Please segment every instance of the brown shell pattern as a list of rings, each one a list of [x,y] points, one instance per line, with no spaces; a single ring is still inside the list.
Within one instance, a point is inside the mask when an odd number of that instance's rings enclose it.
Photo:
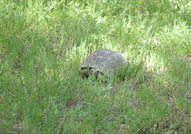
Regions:
[[[92,68],[96,70],[97,71],[104,73],[105,71],[109,71],[110,72],[118,68],[126,65],[127,64],[125,59],[123,55],[120,53],[116,51],[108,49],[102,49],[98,50],[93,53],[87,57],[81,65],[80,67],[81,69]]]

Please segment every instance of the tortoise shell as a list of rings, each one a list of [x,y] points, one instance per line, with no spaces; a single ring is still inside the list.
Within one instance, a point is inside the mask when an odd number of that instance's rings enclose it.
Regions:
[[[108,49],[99,49],[87,57],[80,66],[82,74],[87,77],[93,73],[97,74],[100,73],[105,75],[105,74],[109,77],[111,77],[114,71],[115,72],[120,68],[126,66],[127,63],[123,55],[120,53],[116,51]]]

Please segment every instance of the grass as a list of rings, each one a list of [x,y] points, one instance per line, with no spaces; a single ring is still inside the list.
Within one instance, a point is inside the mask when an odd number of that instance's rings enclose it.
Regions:
[[[0,108],[0,131],[2,134],[23,133],[51,133],[55,134],[64,133],[89,133],[111,133],[115,134],[138,133],[162,133],[166,134],[177,133],[191,133],[191,65],[190,61],[191,57],[191,42],[190,31],[191,21],[190,17],[191,3],[187,0],[177,1],[179,0],[157,0],[153,1],[147,0],[142,1],[132,0],[127,1],[123,0],[92,0],[80,1],[76,0],[72,1],[62,0],[48,1],[1,0],[0,5]],[[85,57],[96,50],[102,48],[114,49],[124,54],[128,62],[129,68],[124,72],[122,76],[112,83],[105,83],[82,78],[79,73],[79,66]]]

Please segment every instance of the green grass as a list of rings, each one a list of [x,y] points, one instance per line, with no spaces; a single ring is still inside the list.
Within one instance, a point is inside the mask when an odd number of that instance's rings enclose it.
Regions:
[[[75,134],[73,133],[86,134],[97,133],[104,134],[157,133],[171,134],[174,133],[191,133],[191,41],[191,26],[191,4],[189,0],[157,0],[153,1],[147,0],[142,1],[138,0],[86,0],[81,1],[75,0],[71,1],[65,0],[46,1],[24,0],[2,0],[0,3],[0,113],[0,133],[5,134],[19,133],[50,134]],[[106,83],[101,82],[90,79],[83,79],[80,75],[79,66],[82,62],[84,58],[96,50],[103,48],[113,49],[124,54],[129,66],[119,78],[112,82]]]

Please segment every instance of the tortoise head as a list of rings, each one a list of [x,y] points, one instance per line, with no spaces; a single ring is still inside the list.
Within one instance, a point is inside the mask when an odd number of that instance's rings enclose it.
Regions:
[[[98,73],[99,71],[94,68],[90,67],[85,67],[83,68],[82,66],[81,71],[82,75],[87,78],[92,75],[95,75],[97,79]]]

